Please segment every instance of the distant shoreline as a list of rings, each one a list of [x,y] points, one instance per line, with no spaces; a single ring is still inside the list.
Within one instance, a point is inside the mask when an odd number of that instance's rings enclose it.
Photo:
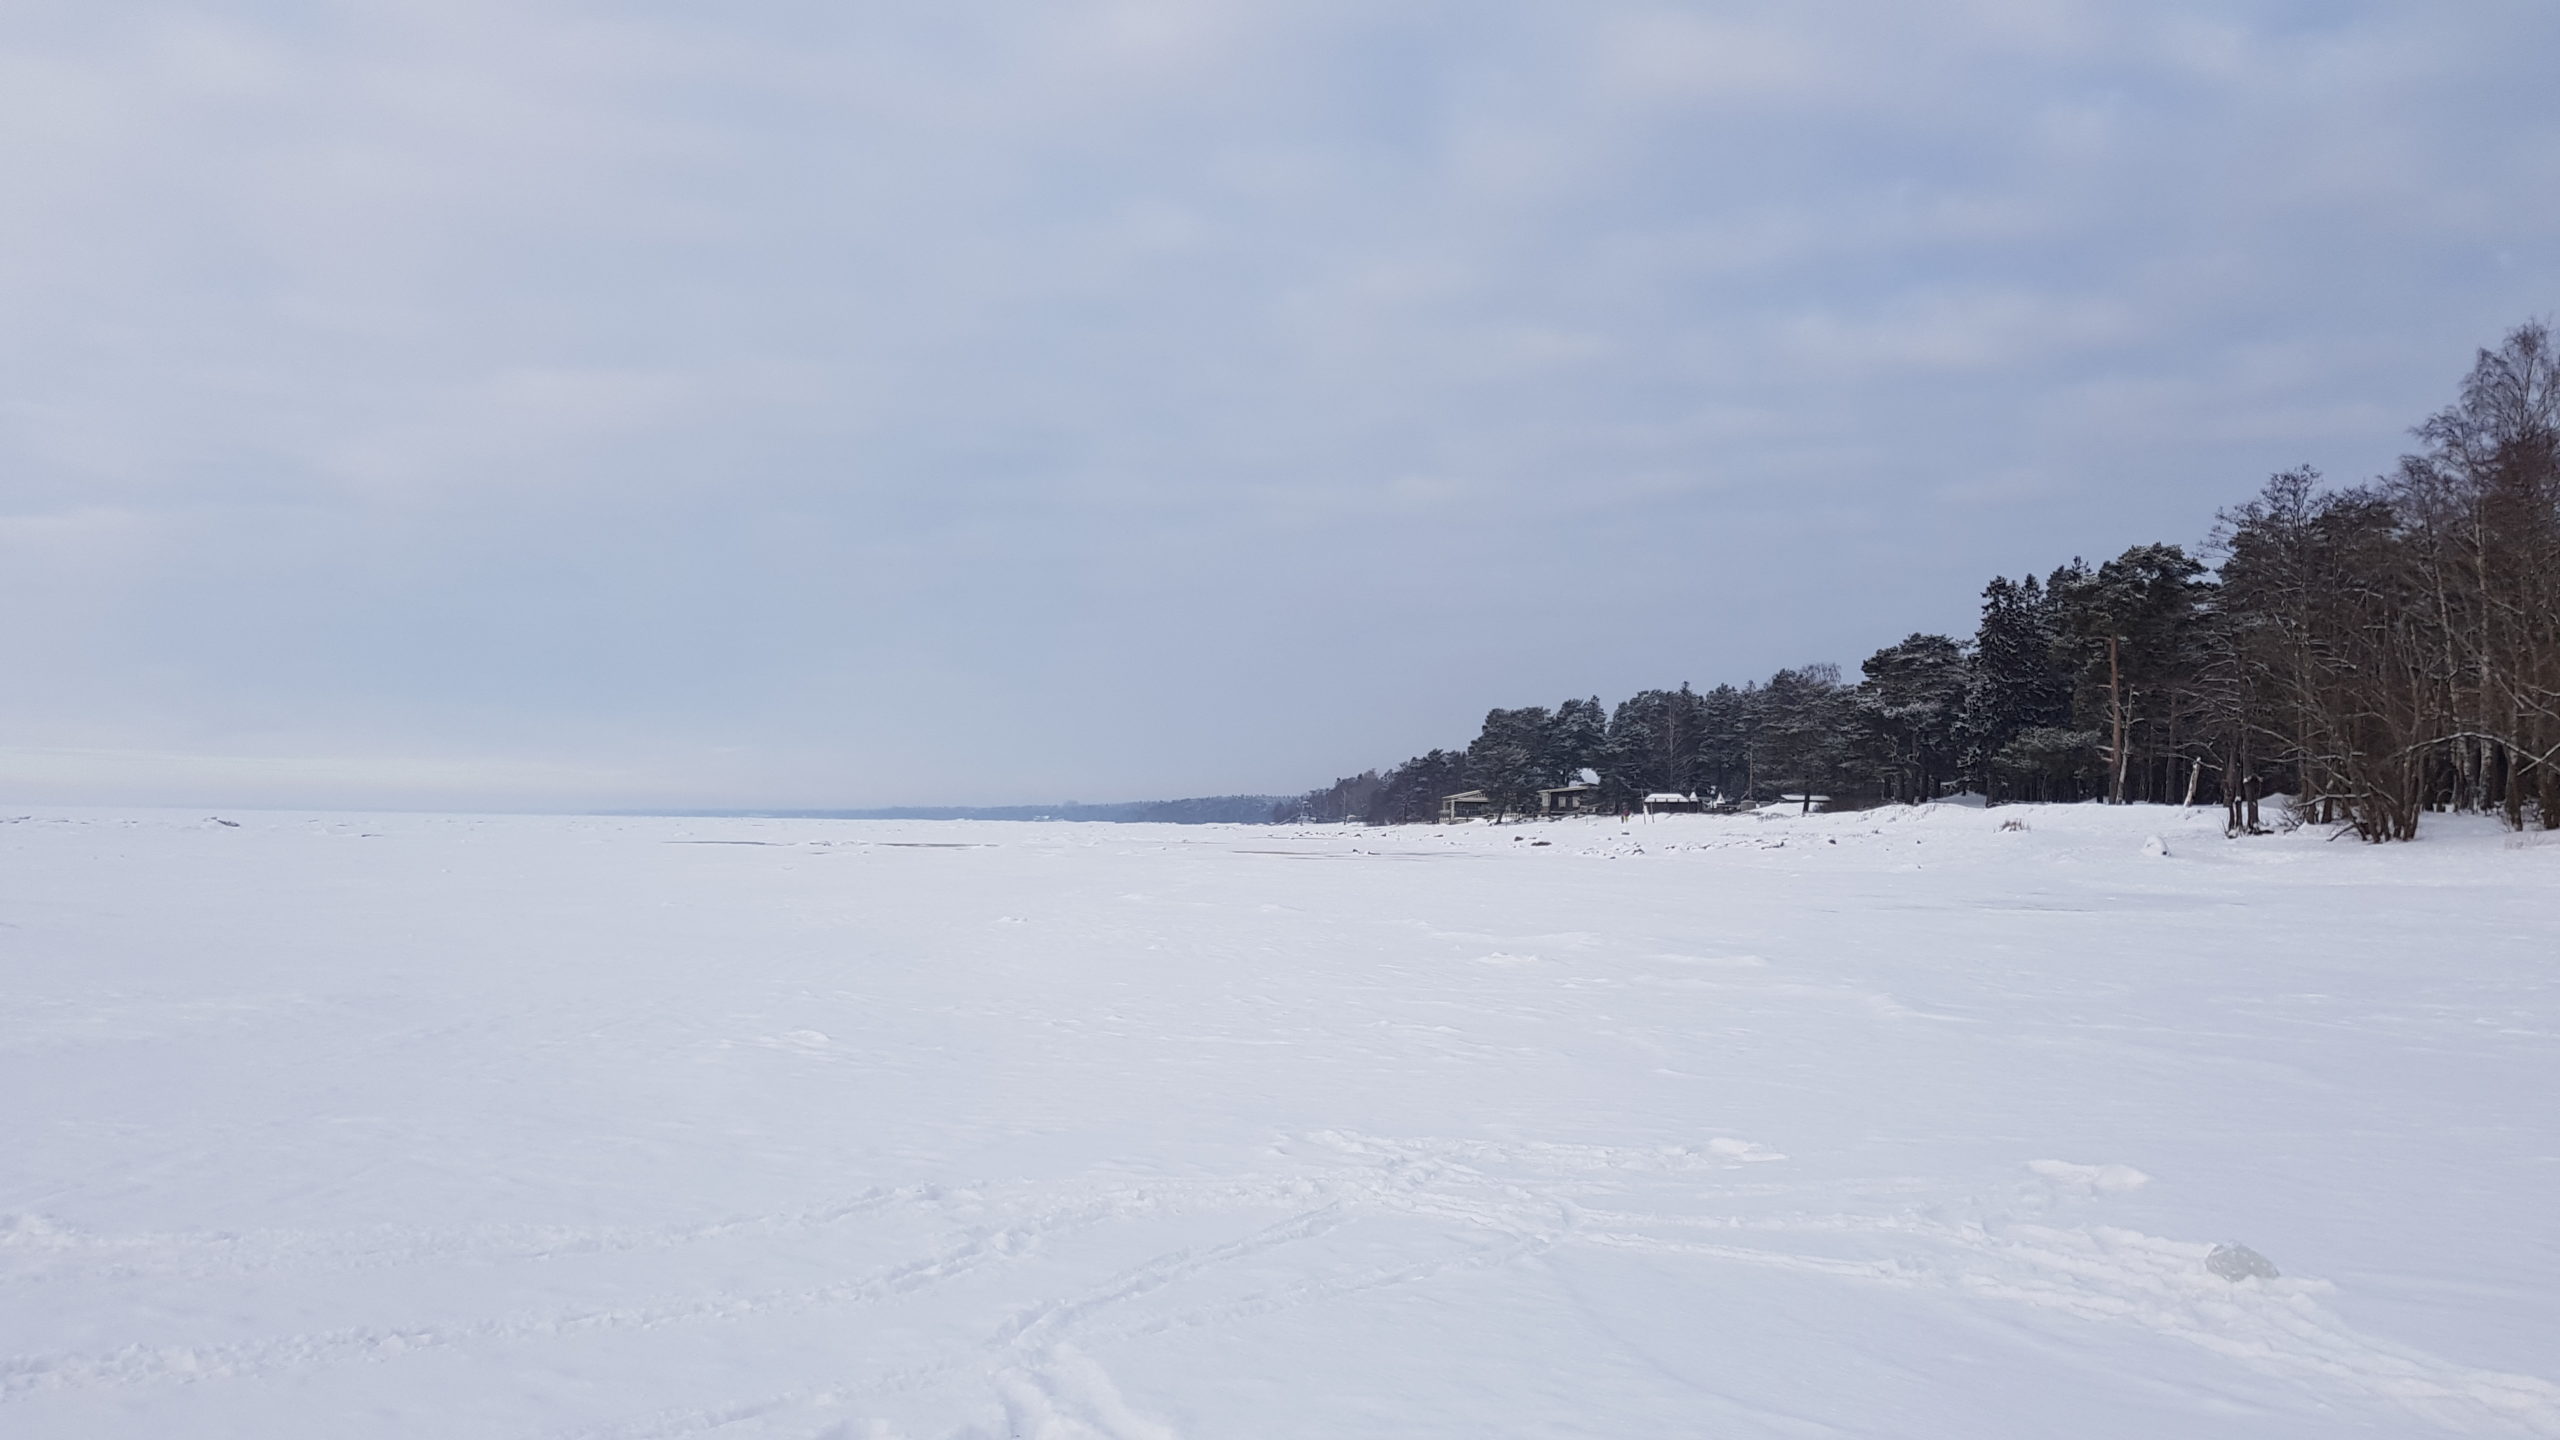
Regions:
[[[1001,806],[906,806],[860,809],[739,808],[617,811],[609,813],[663,815],[690,818],[770,818],[781,819],[1063,821],[1118,823],[1206,824],[1211,823],[1271,823],[1274,806],[1291,797],[1272,795],[1232,795],[1168,800],[1091,804],[1075,802]]]

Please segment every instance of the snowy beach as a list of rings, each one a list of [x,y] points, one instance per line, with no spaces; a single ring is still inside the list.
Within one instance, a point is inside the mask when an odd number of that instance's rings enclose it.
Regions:
[[[2373,848],[2311,830],[2232,842],[2214,809],[1936,806],[1851,813],[1390,829],[47,810],[0,822],[0,1431],[14,1437],[1008,1437],[1449,1436],[2336,1437],[2560,1433],[2560,838],[2434,816],[2421,843]],[[2216,1246],[2244,1246],[2279,1274],[2224,1278]]]

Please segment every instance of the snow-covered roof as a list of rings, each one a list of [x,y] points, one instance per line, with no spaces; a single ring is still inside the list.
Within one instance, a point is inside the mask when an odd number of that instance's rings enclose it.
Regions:
[[[1644,797],[1644,803],[1650,804],[1667,803],[1697,803],[1698,796],[1669,792],[1650,793]]]

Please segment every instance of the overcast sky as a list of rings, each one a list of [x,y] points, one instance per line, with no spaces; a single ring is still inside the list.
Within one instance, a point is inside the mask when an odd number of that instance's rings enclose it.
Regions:
[[[0,799],[558,807],[1100,800],[1299,788],[1471,736],[1485,709],[1858,658],[1916,628],[1968,632],[1983,581],[2157,538],[2192,543],[2270,471],[2306,461],[2348,480],[2383,469],[2485,343],[2560,304],[2560,8],[2545,0],[2397,3],[1723,3],[1088,0],[683,4],[466,0],[132,5],[15,0],[0,19]]]

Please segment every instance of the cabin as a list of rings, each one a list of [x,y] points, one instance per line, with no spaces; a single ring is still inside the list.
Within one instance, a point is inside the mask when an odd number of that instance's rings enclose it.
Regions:
[[[1539,789],[1539,814],[1548,817],[1593,813],[1598,809],[1600,787],[1595,783],[1575,782],[1562,786]]]
[[[1694,814],[1703,812],[1706,802],[1698,795],[1673,792],[1658,792],[1643,796],[1642,807],[1645,814]]]
[[[1463,820],[1489,817],[1495,813],[1491,798],[1483,790],[1471,790],[1444,796],[1440,804],[1440,823],[1453,823]]]

